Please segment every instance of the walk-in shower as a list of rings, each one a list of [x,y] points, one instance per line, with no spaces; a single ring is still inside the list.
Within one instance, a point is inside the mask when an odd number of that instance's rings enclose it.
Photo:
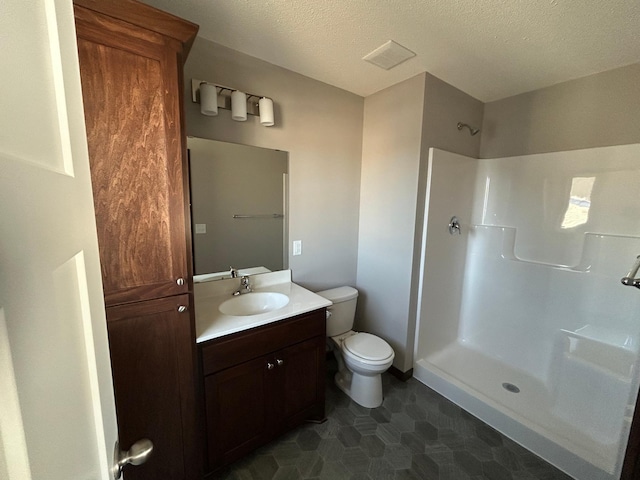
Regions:
[[[638,347],[640,339],[640,290],[620,283],[640,253],[640,218],[637,195],[640,190],[640,144],[515,157],[478,160],[437,150],[431,150],[425,214],[414,370],[414,376],[579,480],[612,479],[619,475],[638,387]]]

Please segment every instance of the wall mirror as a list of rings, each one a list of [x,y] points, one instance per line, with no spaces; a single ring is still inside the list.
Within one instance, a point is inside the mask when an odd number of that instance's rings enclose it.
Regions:
[[[247,274],[281,270],[288,267],[288,252],[287,248],[288,228],[287,202],[288,198],[288,152],[193,137],[188,137],[191,201],[192,227],[195,279],[201,281],[229,278],[230,267],[239,269],[241,274]]]

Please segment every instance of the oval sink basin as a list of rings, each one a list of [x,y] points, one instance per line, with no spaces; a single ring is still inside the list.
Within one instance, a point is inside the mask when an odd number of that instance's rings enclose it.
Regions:
[[[219,307],[220,312],[226,315],[237,316],[248,316],[261,314],[276,310],[285,306],[289,303],[289,297],[283,294],[274,292],[254,292],[237,296],[223,302]]]

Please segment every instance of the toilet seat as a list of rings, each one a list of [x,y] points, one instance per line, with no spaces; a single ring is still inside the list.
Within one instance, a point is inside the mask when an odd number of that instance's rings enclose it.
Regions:
[[[362,362],[370,364],[384,364],[395,355],[393,350],[387,342],[377,336],[367,333],[362,332],[346,337],[342,343],[344,351]]]

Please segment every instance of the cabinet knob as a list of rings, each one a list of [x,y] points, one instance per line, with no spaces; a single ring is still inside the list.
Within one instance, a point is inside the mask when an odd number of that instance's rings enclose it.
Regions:
[[[276,359],[276,362],[278,366],[282,366],[284,364],[284,360],[280,359]]]
[[[188,307],[183,305],[179,305],[181,306],[178,306],[177,310],[179,313],[183,313],[183,312],[187,311]]]
[[[274,369],[275,365],[272,363],[268,362],[267,365],[267,369],[270,370]]]
[[[179,286],[183,286],[185,282],[184,278],[181,277],[176,280],[176,284]]]

